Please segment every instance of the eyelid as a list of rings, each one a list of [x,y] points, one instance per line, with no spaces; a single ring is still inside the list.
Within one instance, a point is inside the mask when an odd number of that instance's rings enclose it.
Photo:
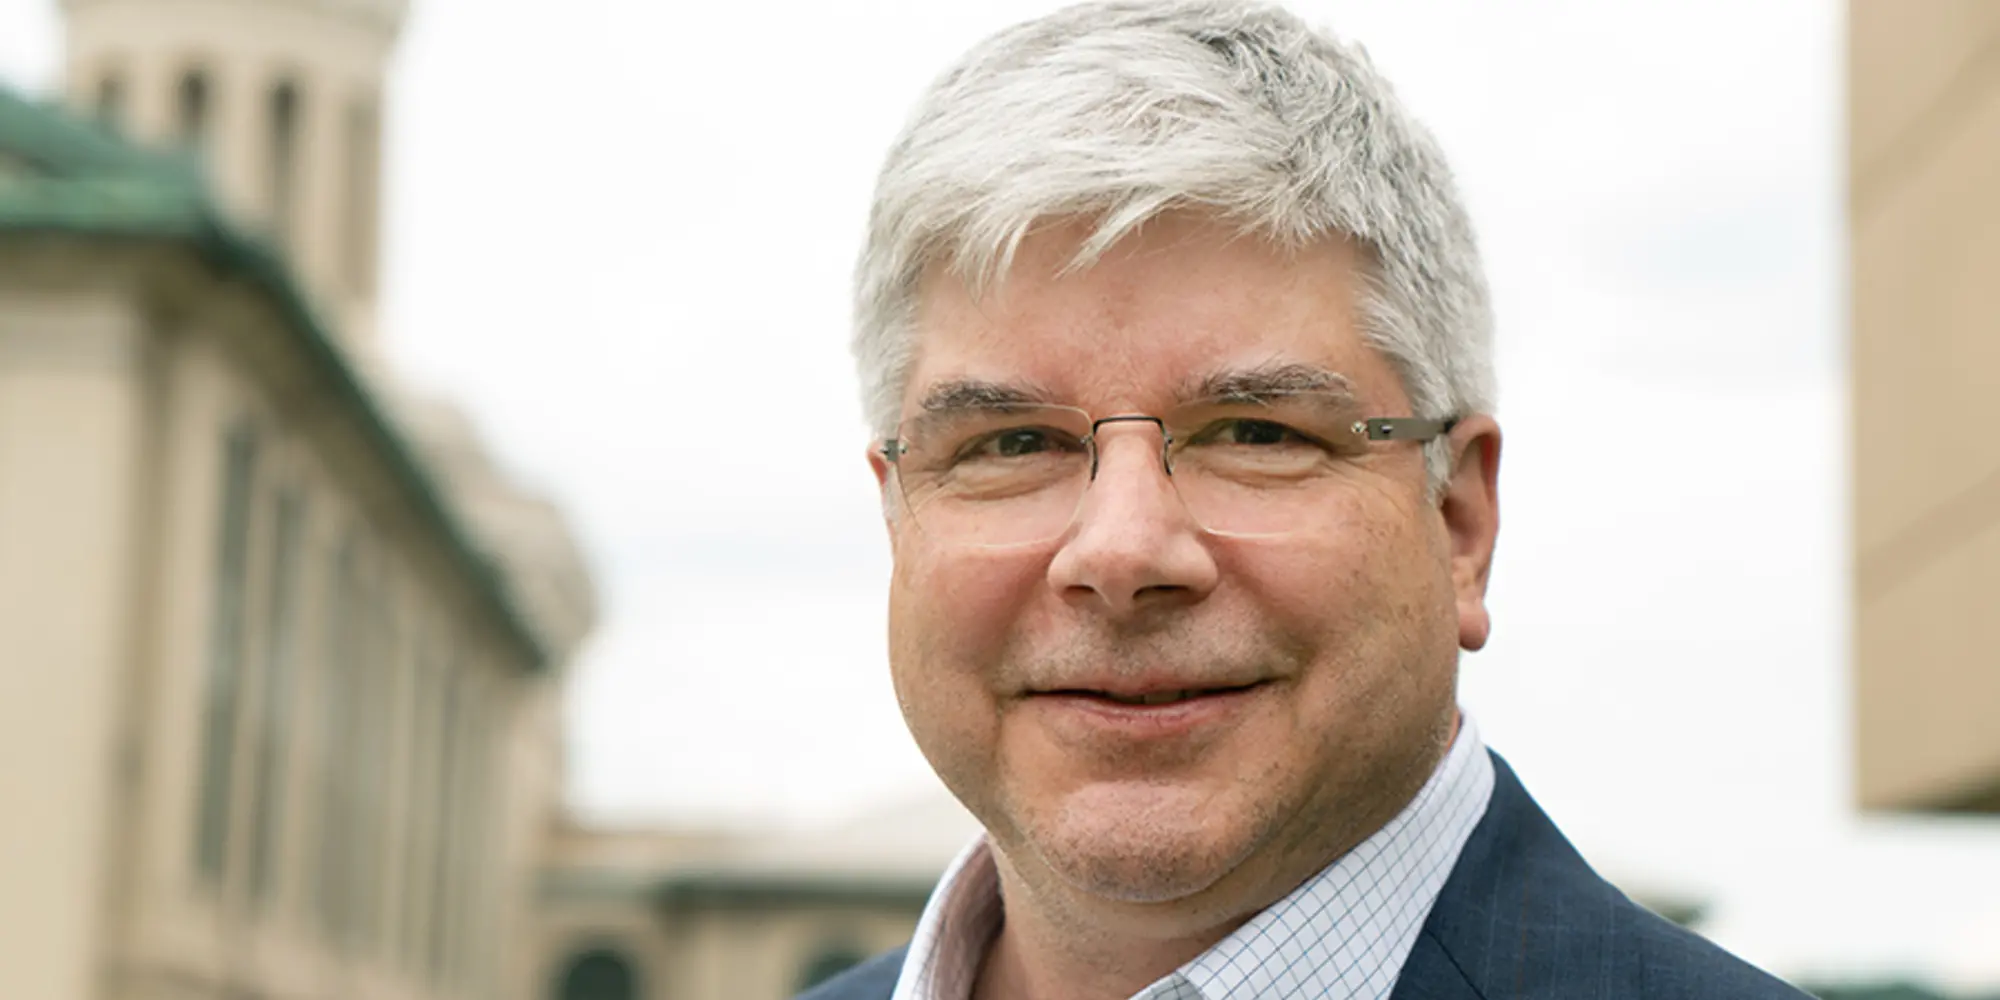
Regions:
[[[1287,414],[1309,414],[1343,422],[1353,419],[1361,413],[1361,406],[1346,394],[1308,393],[1275,393],[1255,397],[1233,396],[1195,400],[1177,407],[1169,416],[1190,419],[1209,419],[1217,411],[1230,416],[1252,419],[1281,419]]]
[[[995,428],[971,437],[960,446],[954,456],[962,456],[998,440],[1007,435],[1026,431],[1039,432],[1060,447],[1082,446],[1082,441],[1064,428],[1043,423],[1027,423]]]
[[[1276,424],[1303,441],[1330,451],[1339,452],[1350,450],[1358,442],[1342,439],[1348,436],[1338,435],[1328,436],[1315,433],[1298,422],[1279,419],[1277,415],[1261,416],[1255,413],[1236,412],[1204,416],[1198,426],[1176,428],[1173,432],[1175,449],[1185,448],[1198,442],[1222,424],[1232,422],[1255,422]],[[1343,417],[1329,421],[1329,427],[1342,428],[1348,426]]]

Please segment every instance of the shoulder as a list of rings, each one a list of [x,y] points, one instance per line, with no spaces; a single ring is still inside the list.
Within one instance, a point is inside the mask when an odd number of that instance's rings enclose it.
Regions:
[[[1397,1000],[1451,996],[1504,1000],[1537,1000],[1613,996],[1638,1000],[1676,1000],[1713,997],[1800,1000],[1802,993],[1695,934],[1648,911],[1597,875],[1559,832],[1501,760],[1495,756],[1496,781],[1488,812],[1472,835],[1439,896],[1405,968],[1411,989],[1397,991]]]
[[[1635,904],[1619,894],[1624,906],[1633,912],[1630,939],[1638,958],[1625,968],[1628,995],[1652,998],[1703,998],[1720,996],[1777,1000],[1800,1000],[1807,995],[1772,975],[1731,954],[1706,939]]]
[[[1481,953],[1462,938],[1451,946],[1436,942],[1458,969],[1466,973],[1477,993],[1488,1000],[1614,996],[1634,1000],[1692,1000],[1721,997],[1737,1000],[1803,1000],[1805,994],[1696,934],[1649,911],[1593,875],[1596,885],[1550,885],[1541,904],[1529,903],[1536,916],[1532,924],[1514,928],[1527,946],[1510,955],[1504,948]]]
[[[883,953],[824,982],[799,995],[795,1000],[888,1000],[894,991],[907,948],[906,946]]]

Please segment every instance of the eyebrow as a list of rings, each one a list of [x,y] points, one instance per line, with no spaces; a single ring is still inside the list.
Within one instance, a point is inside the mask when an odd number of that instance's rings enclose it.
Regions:
[[[947,380],[934,385],[927,390],[918,406],[923,412],[940,412],[997,409],[1026,405],[1049,404],[1054,394],[1033,384],[995,382],[981,379],[961,378]]]
[[[1250,368],[1222,370],[1185,382],[1175,398],[1183,402],[1193,399],[1224,399],[1251,403],[1299,392],[1329,393],[1354,399],[1353,381],[1339,372],[1309,364],[1288,362],[1262,365]],[[925,413],[1006,409],[1026,405],[1055,405],[1056,394],[1033,383],[999,382],[974,378],[953,378],[930,386],[917,406]]]
[[[1313,365],[1294,362],[1274,363],[1245,369],[1228,369],[1212,373],[1191,383],[1192,391],[1183,393],[1182,398],[1221,399],[1255,402],[1273,397],[1304,392],[1330,393],[1355,398],[1355,388],[1352,380],[1339,372]]]

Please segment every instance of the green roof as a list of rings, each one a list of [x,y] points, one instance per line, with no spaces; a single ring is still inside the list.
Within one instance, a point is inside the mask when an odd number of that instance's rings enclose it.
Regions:
[[[764,911],[789,908],[855,907],[920,913],[938,881],[936,875],[798,870],[771,870],[692,867],[661,872],[645,871],[545,869],[540,876],[539,892],[545,901],[585,900],[645,903],[667,912],[722,911]]]
[[[0,87],[0,237],[15,239],[48,234],[175,243],[246,279],[268,297],[283,319],[282,328],[326,390],[350,413],[366,443],[385,466],[417,516],[443,540],[488,612],[536,671],[552,667],[550,652],[518,606],[503,575],[444,501],[435,482],[340,351],[327,325],[315,314],[278,251],[224,218],[191,157],[141,148],[106,128]]]

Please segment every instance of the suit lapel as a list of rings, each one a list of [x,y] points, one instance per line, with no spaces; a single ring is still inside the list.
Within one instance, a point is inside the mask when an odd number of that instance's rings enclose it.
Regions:
[[[1559,987],[1558,996],[1594,996],[1610,956],[1603,948],[1623,915],[1622,898],[1596,875],[1531,798],[1505,761],[1494,753],[1495,785],[1486,815],[1472,833],[1428,917],[1390,1000],[1442,1000],[1446,998],[1482,998],[1486,1000],[1535,995],[1544,988]]]
[[[879,955],[799,996],[793,1000],[891,1000],[908,947],[904,945],[884,954]]]
[[[1419,934],[1391,995],[1391,1000],[1483,1000],[1435,939],[1426,931]]]

